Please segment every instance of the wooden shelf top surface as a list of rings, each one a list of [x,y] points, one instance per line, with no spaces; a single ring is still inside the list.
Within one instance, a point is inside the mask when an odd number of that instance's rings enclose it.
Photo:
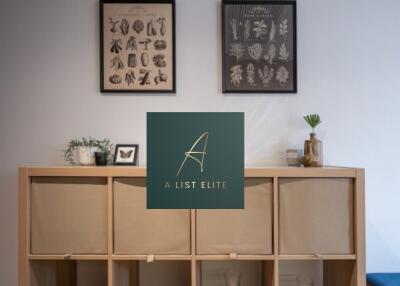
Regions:
[[[94,177],[146,177],[147,173],[147,169],[146,166],[80,166],[20,166],[20,172],[24,172],[27,176],[83,176]],[[330,166],[326,166],[318,168],[290,167],[284,166],[253,166],[245,168],[245,177],[356,177],[357,170],[361,170],[363,169],[344,167]]]

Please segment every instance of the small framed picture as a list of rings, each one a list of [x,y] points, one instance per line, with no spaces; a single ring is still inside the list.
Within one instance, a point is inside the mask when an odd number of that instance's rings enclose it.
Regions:
[[[176,88],[175,69],[175,0],[100,0],[100,88],[102,93],[175,93]]]
[[[137,161],[139,145],[137,144],[117,144],[115,149],[114,160],[114,165],[137,165]]]
[[[222,5],[222,85],[224,93],[297,93],[296,40],[296,1],[227,0],[223,0]]]

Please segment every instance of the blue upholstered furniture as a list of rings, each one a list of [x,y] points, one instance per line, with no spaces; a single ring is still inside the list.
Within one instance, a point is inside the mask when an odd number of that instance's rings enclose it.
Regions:
[[[369,273],[371,274],[367,274],[367,282],[368,282],[370,286],[400,286],[400,273]]]

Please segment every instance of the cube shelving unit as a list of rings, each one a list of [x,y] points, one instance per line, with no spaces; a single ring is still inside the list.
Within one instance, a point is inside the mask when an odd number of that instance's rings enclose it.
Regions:
[[[241,284],[249,286],[283,286],[279,278],[295,265],[299,269],[315,274],[314,286],[365,286],[365,234],[364,201],[364,170],[356,168],[326,167],[320,168],[261,167],[245,169],[245,208],[238,210],[146,210],[146,167],[111,167],[20,167],[19,175],[19,286],[204,286],[223,285],[226,270],[233,269],[241,273]]]

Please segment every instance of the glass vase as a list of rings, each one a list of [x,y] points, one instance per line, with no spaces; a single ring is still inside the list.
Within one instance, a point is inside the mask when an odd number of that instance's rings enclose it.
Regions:
[[[317,139],[316,134],[317,133],[310,133],[310,139],[306,140],[305,139],[304,148],[304,155],[303,164],[307,167],[311,166],[312,167],[321,167],[323,164],[323,146],[321,141]]]

